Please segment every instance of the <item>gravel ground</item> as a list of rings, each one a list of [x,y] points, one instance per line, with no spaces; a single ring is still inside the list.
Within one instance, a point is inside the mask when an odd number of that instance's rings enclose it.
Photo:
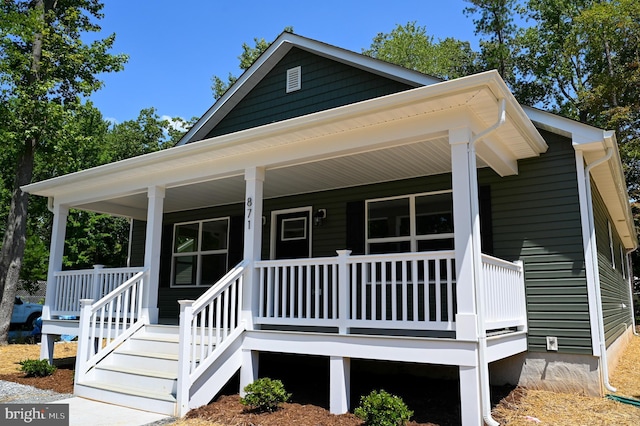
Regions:
[[[0,404],[33,404],[48,403],[73,397],[73,394],[65,394],[59,393],[49,390],[43,390],[30,386],[7,381],[0,381]],[[176,418],[167,418],[144,426],[156,426],[169,425],[175,422]]]
[[[54,392],[54,391],[38,389],[34,387],[7,381],[0,381],[0,403],[17,403],[21,404],[40,403],[47,403],[72,397],[74,395],[68,394],[62,394]]]

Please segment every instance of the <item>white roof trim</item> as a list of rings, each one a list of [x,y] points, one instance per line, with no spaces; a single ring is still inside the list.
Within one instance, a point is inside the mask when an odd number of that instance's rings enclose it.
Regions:
[[[458,94],[474,94],[468,98],[476,102],[474,96],[481,91],[489,92],[496,103],[498,98],[506,97],[509,120],[518,130],[519,137],[528,147],[531,156],[546,151],[547,145],[507,89],[497,72],[492,71],[459,79],[397,93],[237,132],[190,144],[148,154],[31,184],[23,187],[26,192],[47,197],[61,197],[70,204],[84,200],[87,194],[105,199],[127,193],[144,192],[147,184],[184,183],[211,178],[213,171],[207,166],[212,162],[233,156],[237,158],[252,154],[252,144],[258,144],[263,149],[278,148],[283,144],[316,140],[321,137],[337,137],[344,132],[352,131],[387,122],[387,112],[400,112],[410,118],[424,112],[447,110],[452,107],[465,107],[458,104]],[[435,122],[423,128],[425,133],[444,130],[439,128],[445,123]],[[239,173],[235,168],[220,173]],[[332,152],[324,150],[322,156],[331,156]],[[264,165],[269,166],[267,159],[262,159]]]

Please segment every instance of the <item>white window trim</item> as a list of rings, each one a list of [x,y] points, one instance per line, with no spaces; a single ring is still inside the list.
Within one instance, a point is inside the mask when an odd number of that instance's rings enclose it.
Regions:
[[[226,254],[226,269],[228,269],[228,262],[230,231],[230,216],[199,220],[175,223],[173,229],[173,234],[171,250],[171,271],[170,288],[185,288],[210,287],[210,285],[201,284],[201,274],[202,262],[201,260],[203,255],[218,254]],[[217,221],[227,220],[227,224],[226,249],[201,251],[202,239],[202,231],[203,223]],[[177,234],[177,226],[190,225],[191,224],[198,224],[198,251],[175,253],[175,241]],[[197,260],[196,283],[188,285],[184,284],[175,284],[175,257],[182,257],[193,256],[197,256]]]
[[[283,219],[282,223],[280,239],[282,241],[292,241],[303,240],[307,239],[308,223],[308,217],[302,217],[300,218],[295,218]],[[303,235],[300,237],[285,237],[285,228],[284,224],[287,222],[301,221],[299,220],[303,220]]]
[[[380,198],[365,200],[365,248],[366,254],[370,254],[370,245],[375,243],[398,242],[410,242],[410,252],[417,252],[418,241],[437,240],[441,240],[454,238],[454,233],[443,233],[437,234],[417,235],[416,226],[416,214],[415,201],[417,197],[431,196],[450,193],[452,194],[453,190],[441,190],[435,191]],[[369,238],[368,228],[369,220],[369,204],[376,202],[395,200],[400,199],[409,199],[410,232],[408,236],[377,238]]]

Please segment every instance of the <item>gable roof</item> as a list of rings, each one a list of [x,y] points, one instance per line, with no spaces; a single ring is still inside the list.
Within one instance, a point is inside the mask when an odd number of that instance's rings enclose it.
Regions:
[[[441,82],[442,80],[422,73],[318,41],[287,32],[283,32],[256,60],[238,79],[191,128],[176,145],[179,146],[204,139],[209,132],[256,86],[293,47],[301,49],[378,75],[416,87],[429,85]]]

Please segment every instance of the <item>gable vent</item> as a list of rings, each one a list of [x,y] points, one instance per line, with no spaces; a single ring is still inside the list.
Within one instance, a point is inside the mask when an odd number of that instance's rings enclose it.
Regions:
[[[286,91],[287,93],[299,90],[301,89],[301,68],[299,65],[298,67],[292,68],[287,70],[287,74]]]

